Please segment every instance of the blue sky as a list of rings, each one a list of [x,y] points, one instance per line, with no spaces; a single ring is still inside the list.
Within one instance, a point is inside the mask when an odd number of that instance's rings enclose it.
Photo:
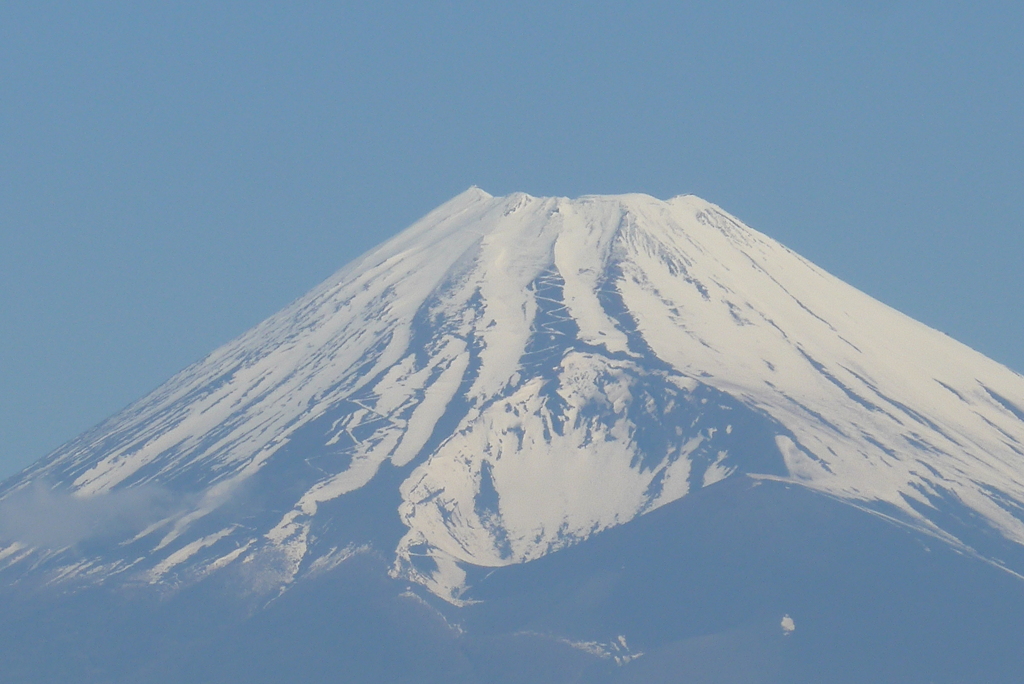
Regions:
[[[860,3],[680,2],[357,3],[2,3],[0,17],[0,476],[12,473],[114,412],[286,304],[351,259],[472,184],[498,195],[521,190],[535,195],[646,192],[662,198],[693,192],[719,205],[864,291],[1020,371],[1024,371],[1024,207],[1024,4],[902,1]]]

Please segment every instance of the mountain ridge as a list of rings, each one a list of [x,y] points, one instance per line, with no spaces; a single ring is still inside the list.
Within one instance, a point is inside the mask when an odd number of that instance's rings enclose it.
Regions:
[[[156,585],[196,582],[226,567],[247,566],[254,586],[280,589],[371,548],[393,555],[392,572],[459,606],[473,600],[466,569],[523,563],[547,555],[723,479],[741,474],[796,483],[943,540],[1016,574],[1024,572],[1024,555],[998,559],[982,549],[991,532],[1020,548],[1024,541],[1024,378],[852,288],[711,204],[687,194],[663,201],[641,194],[568,198],[498,197],[471,187],[245,334],[178,374],[157,390],[2,485],[0,499],[25,503],[39,487],[80,507],[106,499],[117,515],[135,513],[140,522],[91,558],[80,542],[94,540],[88,531],[70,535],[71,544],[32,545],[16,538],[0,545],[0,573],[18,575],[31,565],[62,581],[121,578]],[[341,533],[333,508],[368,486],[395,505],[387,535]],[[986,528],[980,537],[964,520]]]

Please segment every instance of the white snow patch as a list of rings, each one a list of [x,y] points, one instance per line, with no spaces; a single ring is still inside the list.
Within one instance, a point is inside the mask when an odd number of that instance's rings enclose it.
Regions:
[[[703,481],[703,486],[707,487],[728,477],[735,469],[731,467],[722,466],[722,462],[726,459],[728,455],[727,451],[722,450],[717,453],[715,461],[709,465],[704,474]]]
[[[251,548],[254,540],[248,540],[245,544],[240,546],[234,550],[216,559],[206,566],[206,572],[211,573],[223,568],[235,561],[244,553]]]
[[[156,583],[169,571],[187,560],[203,549],[211,546],[230,534],[236,528],[232,526],[209,535],[205,536],[190,543],[171,554],[165,559],[152,568],[147,574],[150,583]]]
[[[0,563],[27,547],[23,542],[15,542],[7,547],[0,548]]]
[[[309,566],[305,572],[305,576],[310,577],[315,577],[324,574],[337,567],[347,560],[358,554],[370,552],[371,546],[367,544],[357,545],[351,543],[343,548],[335,547],[331,547],[328,552],[314,560]]]

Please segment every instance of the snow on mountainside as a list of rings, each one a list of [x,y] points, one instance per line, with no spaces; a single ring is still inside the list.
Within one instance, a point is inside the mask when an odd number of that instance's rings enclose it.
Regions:
[[[416,581],[453,603],[468,599],[466,568],[503,566],[535,559],[738,473],[789,480],[968,548],[946,511],[952,503],[1012,542],[1024,543],[1024,377],[868,297],[703,200],[688,195],[662,201],[643,195],[535,198],[520,193],[497,199],[474,187],[453,199],[251,331],[174,377],[155,392],[10,480],[0,492],[7,501],[30,498],[40,484],[81,504],[146,491],[158,504],[92,556],[70,545],[9,538],[0,549],[0,568],[16,574],[43,567],[51,578],[112,578],[155,583],[191,581],[225,567],[250,563],[255,583],[281,587],[371,546],[394,557],[393,574]],[[360,491],[370,491],[402,523],[396,533],[353,532],[351,517],[372,513],[337,508]]]

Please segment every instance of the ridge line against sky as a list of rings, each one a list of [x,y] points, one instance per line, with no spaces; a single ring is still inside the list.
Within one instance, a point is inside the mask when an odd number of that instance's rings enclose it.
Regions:
[[[837,4],[744,2],[694,3],[558,3],[413,5],[387,1],[363,8],[325,7],[311,3],[133,4],[11,3],[0,6],[0,126],[0,207],[0,476],[9,475],[151,390],[166,378],[278,310],[339,268],[472,184],[492,194],[566,195],[642,192],[664,198],[690,193],[709,200],[872,296],[1020,371],[1024,370],[1023,210],[1018,196],[1024,183],[1024,7],[1014,3],[863,3],[859,10]]]

